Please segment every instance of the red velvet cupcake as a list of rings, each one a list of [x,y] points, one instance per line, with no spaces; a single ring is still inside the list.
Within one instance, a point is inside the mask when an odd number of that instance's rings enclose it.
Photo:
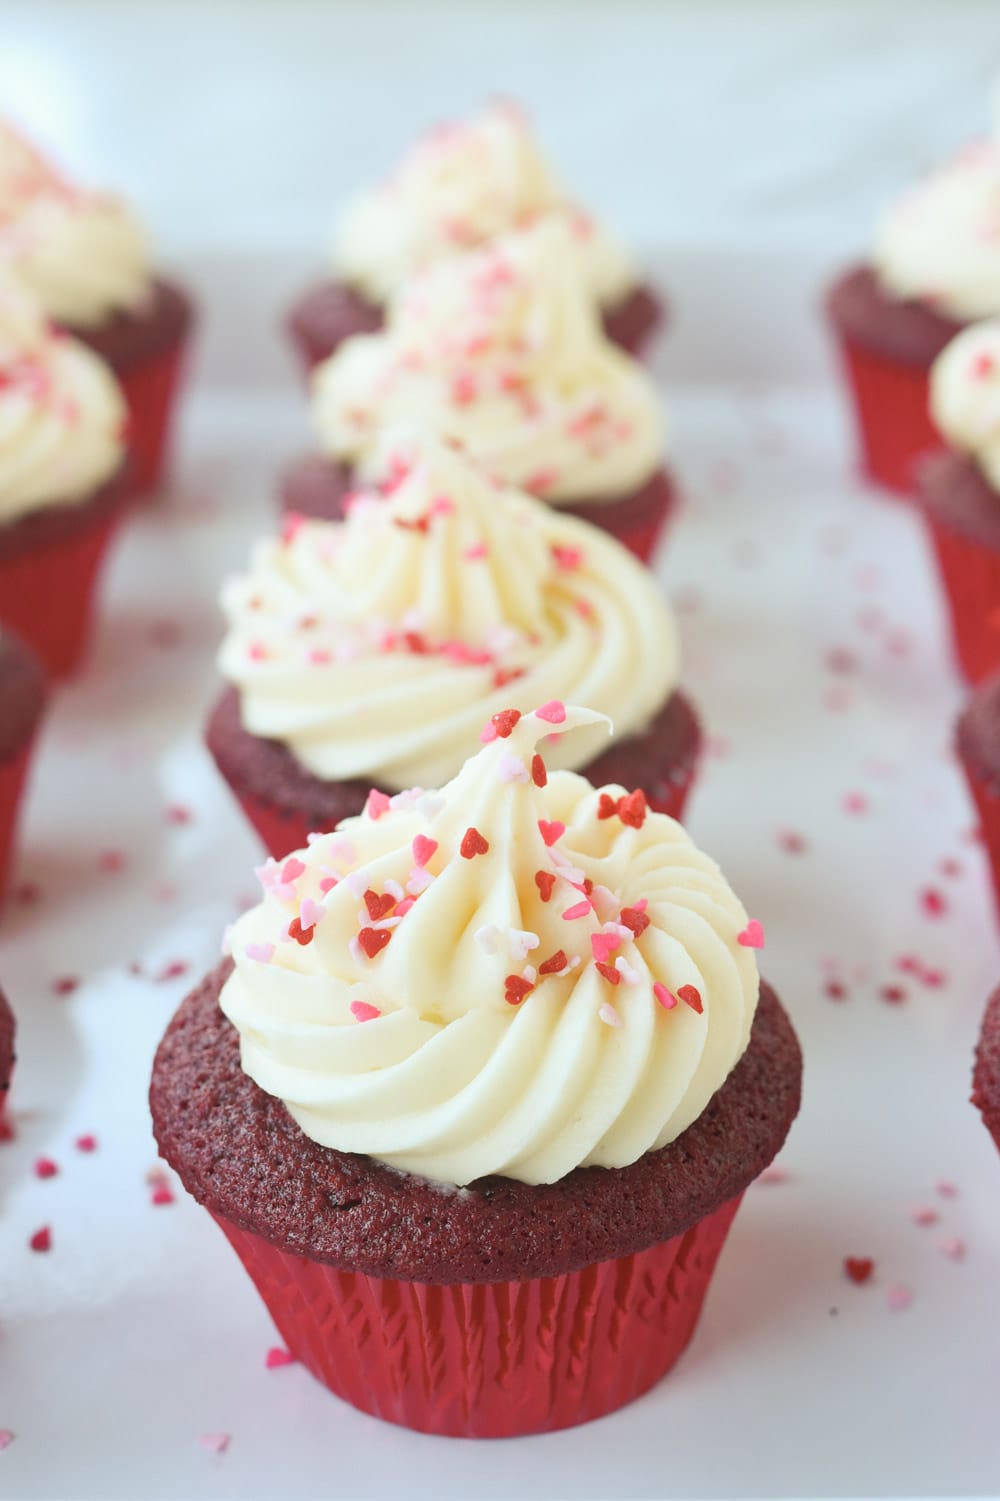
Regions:
[[[673,820],[650,812],[623,819],[619,787],[595,789],[582,777],[545,768],[553,720],[533,713],[510,719],[440,792],[406,795],[379,806],[261,873],[265,897],[230,930],[231,958],[184,1002],[156,1053],[150,1099],[158,1146],[189,1191],[215,1216],[262,1295],[289,1350],[336,1393],[369,1413],[425,1432],[466,1437],[501,1437],[563,1428],[602,1416],[641,1395],[675,1364],[691,1337],[741,1194],[779,1150],[799,1106],[801,1058],[792,1027],[772,991],[760,984],[753,953],[764,941],[719,871]],[[598,715],[567,708],[559,730],[594,729]]]
[[[0,627],[0,905],[6,892],[15,844],[15,837],[35,739],[44,711],[47,695],[45,677],[38,659],[17,637]]]
[[[605,339],[579,278],[573,275],[572,234],[560,220],[549,219],[529,230],[502,237],[487,249],[435,267],[410,281],[393,302],[384,332],[350,340],[314,373],[313,407],[323,463],[312,459],[290,475],[283,494],[287,506],[330,518],[340,514],[345,487],[380,477],[377,464],[383,430],[401,420],[461,443],[475,460],[500,480],[521,487],[559,510],[574,512],[610,533],[647,561],[673,504],[672,488],[662,466],[663,420],[658,392],[644,369]]]
[[[193,316],[192,300],[178,285],[151,274],[144,234],[128,207],[119,199],[72,185],[11,126],[0,122],[0,254],[24,285],[36,296],[52,321],[94,350],[112,368],[121,385],[129,416],[130,485],[137,494],[156,490],[164,477],[173,415]]]
[[[1000,906],[1000,675],[981,683],[959,717],[956,734],[956,746],[979,817],[983,841],[993,877],[995,897]]]
[[[1000,669],[1000,319],[971,326],[951,342],[932,367],[930,411],[949,449],[924,461],[919,470],[919,497],[929,529],[950,613],[956,657],[966,678],[974,684]]]
[[[984,1014],[974,1061],[972,1102],[981,1113],[984,1123],[1000,1150],[1000,988],[991,997]]]
[[[853,267],[835,282],[827,296],[827,311],[838,340],[855,409],[864,468],[872,479],[900,493],[913,493],[916,459],[942,447],[928,410],[930,366],[946,346],[969,322],[1000,313],[1000,146],[986,140],[969,147],[894,204],[880,226],[871,263]]]
[[[0,989],[0,1140],[8,1140],[12,1133],[7,1105],[7,1099],[16,1058],[15,1051],[15,1018],[4,993]]]
[[[334,275],[306,291],[290,310],[287,322],[291,339],[307,371],[330,356],[345,339],[381,329],[386,305],[410,277],[432,265],[480,249],[510,231],[526,227],[548,213],[564,218],[573,232],[573,251],[586,292],[601,315],[607,337],[634,355],[644,349],[662,319],[662,304],[651,288],[638,282],[627,255],[611,235],[567,197],[542,157],[526,116],[517,108],[498,103],[467,122],[438,127],[416,143],[388,180],[350,205],[340,224],[334,252]]]
[[[101,565],[129,498],[125,481],[124,406],[119,388],[107,367],[88,349],[68,337],[51,332],[31,296],[11,283],[0,284],[0,623],[19,634],[34,650],[51,676],[63,676],[74,669],[85,646]]]
[[[223,601],[230,627],[219,662],[229,686],[210,718],[206,739],[220,769],[271,853],[278,856],[363,809],[373,787],[383,796],[414,784],[439,785],[456,771],[463,747],[490,721],[540,701],[583,696],[613,719],[619,736],[608,749],[599,737],[575,736],[564,745],[592,779],[620,782],[656,809],[680,817],[696,768],[702,737],[693,707],[677,689],[677,647],[673,621],[652,576],[608,535],[512,489],[500,488],[458,451],[435,440],[388,436],[394,478],[380,491],[357,494],[343,523],[290,520],[281,539],[257,545],[249,574],[228,584]]]

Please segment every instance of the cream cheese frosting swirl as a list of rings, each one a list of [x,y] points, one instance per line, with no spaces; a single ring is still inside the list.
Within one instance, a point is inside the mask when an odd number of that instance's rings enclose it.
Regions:
[[[410,277],[430,265],[476,249],[512,229],[524,227],[546,213],[563,217],[572,232],[572,249],[586,293],[601,306],[612,306],[622,300],[635,283],[634,271],[625,250],[607,230],[574,204],[555,180],[539,149],[526,116],[515,107],[498,103],[467,122],[445,124],[427,133],[412,147],[391,177],[374,191],[359,197],[348,209],[339,226],[333,253],[336,274],[377,304],[387,301]]]
[[[148,251],[143,231],[127,205],[109,194],[84,190],[66,181],[10,124],[0,120],[0,266],[6,266],[36,296],[51,319],[77,328],[95,328],[118,312],[139,310],[151,291]]]
[[[121,393],[110,370],[95,354],[72,338],[50,331],[41,309],[21,286],[0,278],[0,525],[44,506],[66,504],[85,499],[113,475],[123,461],[125,409]]]
[[[349,339],[313,373],[313,410],[321,447],[329,455],[354,466],[366,479],[374,476],[380,432],[403,419],[460,442],[488,471],[557,505],[578,499],[613,500],[634,491],[649,479],[660,463],[665,429],[656,388],[641,366],[607,340],[573,266],[571,234],[562,222],[550,218],[531,229],[499,239],[487,249],[417,275],[391,305],[383,332]]]
[[[597,790],[574,772],[546,772],[535,745],[552,733],[593,725],[602,717],[554,702],[520,718],[514,711],[485,727],[485,745],[439,793],[371,797],[367,811],[283,861],[262,867],[263,901],[237,921],[228,939],[235,966],[219,1000],[240,1035],[243,1070],[264,1090],[282,1100],[305,1134],[326,1147],[370,1155],[400,1169],[458,1186],[495,1173],[533,1184],[556,1181],[580,1166],[623,1167],[675,1139],[698,1117],[746,1050],[760,986],[753,953],[763,938],[718,869],[676,822],[615,787]]]
[[[931,414],[937,427],[951,448],[972,456],[994,488],[1000,491],[1000,318],[971,325],[950,342],[934,363],[931,374]]]
[[[872,261],[884,289],[895,298],[930,301],[936,309],[957,320],[966,321],[1000,314],[1000,142],[985,140],[970,144],[947,164],[930,173],[891,207],[878,229]]]
[[[653,577],[624,547],[598,529],[489,481],[464,455],[433,439],[387,438],[394,470],[385,493],[361,493],[351,501],[345,522],[290,521],[282,537],[257,544],[248,574],[226,583],[222,603],[229,627],[219,658],[220,671],[240,692],[242,724],[252,734],[284,742],[306,768],[327,781],[367,777],[391,788],[440,784],[455,774],[457,753],[489,715],[511,703],[522,708],[566,692],[611,715],[626,736],[644,730],[675,688],[679,655],[673,620]],[[565,752],[580,766],[596,754],[594,736],[569,736]]]

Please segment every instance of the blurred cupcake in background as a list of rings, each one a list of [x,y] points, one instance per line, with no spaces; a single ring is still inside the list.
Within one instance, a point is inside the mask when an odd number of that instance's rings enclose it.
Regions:
[[[0,989],[0,1141],[9,1139],[12,1134],[7,1101],[15,1060],[15,1018],[4,993]]]
[[[480,252],[432,268],[408,283],[391,307],[384,332],[350,339],[313,373],[313,412],[322,454],[299,463],[286,477],[282,499],[291,511],[331,518],[341,513],[344,499],[359,483],[377,480],[383,430],[402,420],[459,442],[487,472],[611,533],[646,561],[651,555],[673,501],[672,486],[662,466],[664,426],[659,394],[643,367],[607,341],[577,275],[571,231],[558,219],[547,219],[534,228],[504,237]]]
[[[983,1016],[974,1062],[972,1102],[981,1113],[983,1121],[1000,1150],[1000,988],[991,996]]]
[[[229,957],[183,1002],[156,1053],[149,1096],[157,1145],[188,1191],[211,1212],[260,1292],[289,1351],[339,1396],[371,1414],[427,1433],[500,1438],[590,1422],[638,1397],[674,1366],[692,1336],[742,1193],[779,1151],[799,1107],[802,1059],[791,1023],[754,962],[764,938],[719,869],[674,820],[651,811],[638,824],[613,813],[625,792],[547,765],[564,754],[552,735],[607,733],[611,726],[591,711],[567,705],[556,723],[545,708],[525,713],[486,743],[456,742],[457,776],[440,788],[378,805],[260,872],[264,896],[228,932]]]
[[[129,207],[119,197],[73,185],[8,122],[0,121],[0,266],[6,266],[37,297],[51,321],[93,349],[113,369],[121,385],[129,413],[130,483],[139,494],[154,490],[163,478],[175,402],[182,375],[182,364],[193,319],[193,304],[183,288],[152,273],[146,236]]]
[[[1000,675],[988,679],[979,685],[959,716],[956,731],[956,749],[978,814],[983,844],[990,867],[997,907],[1000,916]]]
[[[229,628],[219,660],[228,687],[208,723],[207,742],[223,774],[272,854],[282,855],[319,830],[413,785],[437,786],[456,773],[469,743],[491,724],[500,735],[525,707],[550,702],[555,732],[563,699],[584,700],[613,718],[618,735],[609,749],[591,733],[560,740],[553,763],[583,770],[592,780],[621,782],[632,793],[634,818],[648,805],[680,817],[697,764],[701,735],[695,711],[677,688],[678,652],[674,622],[652,575],[612,538],[570,515],[487,479],[468,457],[436,440],[387,437],[392,478],[383,489],[354,496],[341,523],[289,519],[282,538],[257,544],[248,574],[229,583],[223,597]]]
[[[7,889],[15,846],[19,817],[27,782],[31,757],[47,698],[46,678],[38,658],[17,637],[0,626],[0,906]]]
[[[1000,314],[1000,141],[987,139],[971,144],[927,176],[892,205],[879,226],[870,260],[845,272],[827,293],[827,309],[840,345],[855,407],[864,468],[873,479],[900,493],[913,493],[915,459],[941,446],[927,408],[930,366],[950,341],[970,322]]]
[[[956,657],[966,678],[974,684],[1000,669],[1000,323],[999,319],[972,325],[950,342],[934,363],[931,374],[931,414],[936,427],[948,448],[930,457],[918,466],[918,494],[929,528],[948,605]]]
[[[430,131],[410,149],[389,179],[356,200],[342,217],[333,249],[333,277],[308,290],[289,311],[288,329],[307,370],[330,355],[345,338],[381,328],[387,303],[414,275],[432,265],[480,248],[512,230],[526,227],[545,214],[563,218],[571,233],[569,253],[574,258],[587,296],[603,320],[608,337],[634,354],[646,345],[661,319],[661,302],[651,288],[639,282],[630,259],[611,233],[568,197],[541,154],[527,116],[515,105],[496,103],[467,122],[444,124]]]
[[[16,632],[32,647],[51,676],[67,675],[78,663],[86,641],[94,597],[107,550],[128,503],[124,400],[111,370],[88,347],[48,326],[38,303],[17,284],[0,281],[0,624]]]

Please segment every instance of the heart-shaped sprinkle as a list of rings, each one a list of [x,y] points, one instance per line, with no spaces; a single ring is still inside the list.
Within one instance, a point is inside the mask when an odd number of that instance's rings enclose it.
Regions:
[[[551,897],[556,878],[555,873],[539,869],[535,872],[534,879],[542,901],[547,903]]]
[[[418,834],[413,840],[411,848],[415,866],[422,868],[426,866],[438,848],[438,842],[422,834]]]
[[[527,783],[530,779],[529,771],[521,759],[509,751],[505,751],[500,757],[497,764],[497,774],[499,781],[506,784],[513,783]]]
[[[37,1159],[34,1165],[34,1171],[36,1176],[41,1179],[47,1179],[56,1176],[59,1170],[56,1162],[50,1158],[44,1157]]]
[[[666,1010],[673,1010],[677,1005],[677,997],[661,982],[655,982],[653,986],[653,995],[657,1002]]]
[[[470,826],[465,832],[460,845],[460,855],[466,859],[471,859],[479,855],[485,854],[489,849],[489,843],[481,833],[474,826]]]
[[[44,1226],[38,1230],[30,1237],[29,1246],[32,1251],[44,1253],[50,1251],[52,1244],[52,1236],[50,1227]]]
[[[531,767],[531,778],[535,785],[540,788],[544,788],[547,784],[547,771],[543,758],[539,753],[535,753],[532,758]]]
[[[765,944],[763,927],[757,919],[750,919],[744,929],[737,936],[737,943],[742,946],[753,949],[763,949]]]
[[[280,872],[280,880],[282,884],[292,884],[304,873],[306,868],[304,863],[296,857],[292,856],[285,860]]]
[[[381,1016],[381,1012],[379,1008],[367,1002],[356,1000],[350,1003],[350,1010],[356,1021],[361,1023],[373,1020]]]
[[[541,818],[538,822],[538,829],[546,846],[551,847],[565,832],[566,825],[558,820],[549,821]]]
[[[300,903],[299,920],[303,929],[314,928],[324,915],[326,909],[310,897],[304,897]]]
[[[270,1370],[284,1367],[296,1363],[296,1358],[286,1349],[282,1347],[272,1347],[266,1352],[265,1367]]]
[[[570,921],[585,917],[593,910],[589,900],[584,900],[564,910],[561,915],[563,920]]]
[[[534,988],[533,983],[521,976],[508,974],[505,978],[505,1001],[511,1005],[519,1005]]]
[[[605,980],[609,983],[617,986],[620,982],[621,976],[618,970],[611,965],[604,962],[596,962],[595,967]]]
[[[539,965],[538,972],[539,976],[559,973],[567,967],[569,961],[564,951],[560,949]]]
[[[540,946],[540,939],[538,935],[528,930],[519,930],[511,927],[507,932],[507,939],[508,949],[513,959],[526,959],[528,953]]]
[[[591,943],[593,956],[596,961],[604,962],[608,961],[614,949],[620,946],[620,940],[617,934],[608,932],[599,932],[591,935]]]
[[[397,904],[395,911],[395,917],[398,919],[403,917],[412,909],[415,904],[415,897],[411,896],[406,896],[402,901]]]
[[[518,709],[511,708],[500,711],[492,716],[491,721],[499,738],[504,739],[509,737],[522,716]]]
[[[554,724],[563,724],[566,719],[566,709],[564,703],[558,700],[551,700],[537,709],[535,713],[536,717],[547,723]]]
[[[376,821],[390,809],[391,803],[389,796],[380,790],[374,788],[369,791],[364,810],[372,820]]]
[[[844,1271],[849,1280],[858,1285],[863,1285],[871,1279],[874,1271],[874,1260],[869,1257],[853,1257],[849,1256],[844,1259],[843,1265]]]
[[[300,919],[296,917],[290,922],[287,932],[287,936],[302,946],[307,946],[314,938],[314,927],[303,927]]]
[[[487,924],[475,931],[474,939],[484,953],[492,955],[497,953],[500,945],[500,929],[494,924]]]
[[[598,820],[607,820],[614,816],[618,810],[618,801],[605,792],[601,792],[599,796],[597,814]]]
[[[261,963],[268,963],[273,958],[276,946],[272,943],[259,943],[251,942],[246,945],[245,951],[246,955],[250,960]]]
[[[635,789],[632,793],[622,797],[618,804],[618,814],[623,824],[638,829],[642,827],[648,810],[646,796],[642,789]]]
[[[364,901],[370,920],[375,923],[387,915],[396,906],[396,901],[392,895],[388,893],[379,894],[369,888],[364,893]]]
[[[704,1008],[701,995],[697,988],[689,983],[678,988],[676,997],[692,1008],[696,1013],[701,1014]]]
[[[358,941],[361,948],[369,959],[374,958],[390,941],[392,934],[390,929],[378,929],[370,927],[363,927],[358,934]]]
[[[555,544],[551,548],[551,554],[558,570],[571,572],[576,570],[581,566],[583,559],[583,553],[580,548]]]
[[[623,908],[620,914],[620,922],[633,933],[635,937],[640,936],[650,925],[650,920],[643,911],[636,906]]]
[[[598,1014],[599,1019],[605,1024],[612,1027],[620,1027],[622,1023],[619,1015],[614,1006],[610,1002],[605,1002],[599,1007]]]

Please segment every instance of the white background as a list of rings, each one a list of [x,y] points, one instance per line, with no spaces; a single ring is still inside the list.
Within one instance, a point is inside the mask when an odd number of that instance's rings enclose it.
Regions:
[[[998,1489],[1000,1179],[996,1154],[966,1098],[978,1012],[999,971],[995,921],[966,796],[947,749],[959,701],[923,537],[911,514],[852,483],[849,432],[813,304],[824,272],[863,248],[876,208],[921,165],[986,125],[989,81],[1000,56],[997,4],[276,4],[0,5],[0,99],[81,175],[124,187],[141,207],[165,256],[201,287],[206,303],[202,352],[171,502],[135,521],[114,564],[92,667],[52,713],[29,811],[20,877],[41,887],[38,906],[10,908],[0,929],[0,972],[21,1016],[17,1143],[0,1151],[0,1426],[16,1436],[0,1456],[0,1496],[628,1496],[982,1494]],[[285,293],[318,263],[337,199],[386,165],[414,126],[468,108],[493,89],[524,98],[567,179],[640,247],[676,302],[675,324],[661,361],[687,510],[660,566],[683,627],[686,684],[718,742],[692,803],[691,830],[717,856],[769,933],[764,968],[791,1008],[807,1050],[806,1103],[784,1158],[791,1180],[749,1194],[690,1354],[662,1388],[617,1417],[574,1433],[502,1446],[427,1441],[353,1414],[295,1369],[265,1371],[270,1325],[217,1231],[187,1199],[154,1209],[144,1176],[155,1160],[143,1097],[153,1046],[187,982],[213,961],[221,928],[252,889],[253,845],[199,745],[199,720],[214,691],[217,581],[271,520],[274,470],[305,438],[301,400],[274,329]],[[840,1271],[845,1254],[875,1257],[874,1284],[854,1289]],[[895,971],[907,953],[946,979],[934,989]],[[946,916],[929,922],[919,896],[929,885],[947,896]],[[831,958],[850,995],[837,1005],[823,993]],[[807,852],[789,856],[777,836],[789,827],[807,836]],[[44,1153],[59,1162],[59,1176],[39,1182],[30,1167]],[[940,1238],[959,1235],[968,1248],[961,1262],[941,1254]],[[51,1224],[53,1251],[35,1256],[27,1238]],[[164,809],[179,802],[193,811],[188,826],[171,826]],[[918,1229],[910,1212],[931,1204],[941,1222]],[[889,1311],[894,1285],[913,1291],[909,1309]],[[223,1455],[198,1444],[206,1432],[230,1436]],[[908,999],[891,1007],[879,992],[899,980]],[[71,1143],[96,1131],[100,1150],[85,1157]],[[83,982],[60,1000],[51,987],[64,974]],[[101,869],[106,850],[123,852],[123,870]],[[843,799],[859,792],[867,811],[847,814]],[[935,1193],[939,1178],[958,1184],[956,1200]],[[188,974],[156,980],[175,959]]]

